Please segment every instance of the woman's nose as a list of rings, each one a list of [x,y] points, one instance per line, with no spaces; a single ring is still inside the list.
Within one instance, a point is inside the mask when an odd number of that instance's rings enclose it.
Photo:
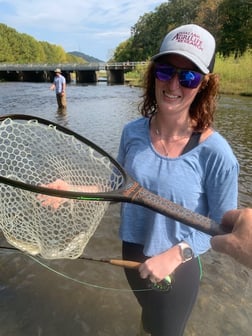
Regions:
[[[173,74],[175,75],[166,83],[168,84],[171,91],[178,89],[180,86],[179,77],[177,73]]]

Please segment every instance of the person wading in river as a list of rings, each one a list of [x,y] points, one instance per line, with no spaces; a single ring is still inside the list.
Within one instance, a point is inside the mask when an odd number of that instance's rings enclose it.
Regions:
[[[51,90],[55,90],[56,94],[56,98],[59,110],[60,109],[65,109],[67,105],[66,102],[66,81],[65,77],[61,74],[61,69],[57,68],[54,72],[55,72],[55,75],[54,80],[50,88]]]

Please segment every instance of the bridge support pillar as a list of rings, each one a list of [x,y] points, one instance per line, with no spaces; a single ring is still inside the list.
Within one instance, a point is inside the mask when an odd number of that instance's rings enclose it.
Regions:
[[[110,84],[124,84],[124,70],[112,69],[108,70],[107,71],[107,82]]]
[[[10,81],[22,81],[22,72],[18,71],[0,71],[0,78],[1,80]]]
[[[92,70],[87,70],[83,71],[76,71],[76,83],[95,83],[99,80],[98,79],[96,71]]]
[[[22,81],[29,82],[46,82],[47,80],[47,72],[45,71],[22,71]]]

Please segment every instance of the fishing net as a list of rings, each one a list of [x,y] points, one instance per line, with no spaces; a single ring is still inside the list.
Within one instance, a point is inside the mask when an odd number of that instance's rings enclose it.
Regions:
[[[39,186],[61,179],[73,187],[73,192],[77,186],[99,186],[99,191],[108,191],[118,188],[121,182],[120,177],[113,173],[113,166],[107,158],[73,136],[58,131],[55,126],[46,126],[34,121],[18,121],[6,118],[0,125],[0,175],[15,180]],[[38,254],[47,259],[77,258],[82,254],[85,247],[96,229],[109,206],[109,202],[102,201],[84,201],[72,199],[65,199],[58,208],[44,205],[39,198],[39,194],[12,186],[0,183],[1,206],[0,211],[0,227],[7,241],[12,245],[21,250],[33,255]]]

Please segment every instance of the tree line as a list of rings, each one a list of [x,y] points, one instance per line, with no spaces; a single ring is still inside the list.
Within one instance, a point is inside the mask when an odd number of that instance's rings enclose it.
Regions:
[[[160,47],[162,41],[167,32],[178,26],[191,23],[197,24],[207,29],[215,37],[217,46],[216,51],[224,57],[232,55],[236,58],[242,55],[244,52],[252,47],[252,0],[171,0],[163,3],[152,12],[144,14],[131,29],[131,37],[119,45],[115,50],[113,60],[118,62],[131,61],[139,61],[148,60],[153,55],[157,53]]]
[[[20,64],[39,63],[55,64],[56,63],[86,63],[82,58],[66,53],[62,47],[57,45],[51,44],[47,42],[42,41],[38,41],[31,36],[30,35],[18,33],[16,30],[4,24],[0,24],[0,63],[16,63]]]

